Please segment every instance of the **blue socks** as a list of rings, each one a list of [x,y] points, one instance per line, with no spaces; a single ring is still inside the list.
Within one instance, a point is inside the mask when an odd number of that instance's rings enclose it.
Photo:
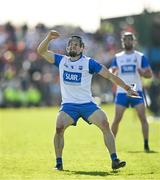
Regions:
[[[116,153],[112,153],[110,156],[112,161],[116,159],[117,159],[117,154]],[[62,158],[60,157],[58,158],[56,158],[56,163],[58,164],[62,164]]]
[[[111,160],[114,161],[116,158],[117,160],[117,154],[115,153],[113,153],[109,156],[111,156]]]
[[[144,142],[144,146],[148,146],[148,139],[145,139]]]
[[[56,163],[58,164],[62,164],[62,158],[60,157],[61,158],[56,158]]]

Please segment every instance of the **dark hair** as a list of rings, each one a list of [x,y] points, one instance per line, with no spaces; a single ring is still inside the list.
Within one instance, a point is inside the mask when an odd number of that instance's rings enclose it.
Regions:
[[[68,46],[69,45],[71,41],[76,40],[78,40],[80,44],[80,47],[84,47],[84,43],[81,37],[76,35],[74,35],[70,37],[68,42]]]

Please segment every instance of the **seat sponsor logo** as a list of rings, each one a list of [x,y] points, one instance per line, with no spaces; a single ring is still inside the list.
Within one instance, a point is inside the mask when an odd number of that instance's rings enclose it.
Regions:
[[[73,72],[65,71],[63,73],[63,79],[64,83],[69,84],[75,85],[79,85],[81,82],[82,73],[77,72]]]
[[[136,71],[136,65],[122,65],[121,68],[121,72],[124,73],[135,73]]]
[[[83,66],[79,66],[78,70],[79,68],[79,70],[83,70]]]

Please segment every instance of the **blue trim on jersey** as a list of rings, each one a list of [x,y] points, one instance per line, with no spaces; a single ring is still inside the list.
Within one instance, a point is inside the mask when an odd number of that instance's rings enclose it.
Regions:
[[[126,95],[128,94],[124,93],[117,93],[115,99],[115,104],[120,105],[126,107],[130,107],[128,106],[134,107],[139,104],[144,103],[144,96],[142,91],[138,91],[139,96],[143,97],[141,98],[132,98]]]
[[[115,56],[112,60],[110,68],[111,67],[117,67],[118,66],[117,63],[117,58]]]
[[[147,58],[143,55],[142,57],[141,66],[142,68],[146,68],[150,66]]]
[[[54,54],[54,60],[55,58],[54,66],[55,64],[58,68],[61,61],[64,56],[59,54]]]
[[[102,65],[95,60],[91,59],[89,59],[89,72],[90,74],[99,73],[102,68]]]
[[[80,104],[72,103],[65,103],[61,105],[60,111],[62,111],[68,114],[74,121],[73,125],[77,126],[76,125],[78,120],[81,116],[87,123],[91,124],[88,120],[89,116],[93,114],[97,109],[100,109],[97,104],[93,103],[94,102],[91,102],[87,103]]]

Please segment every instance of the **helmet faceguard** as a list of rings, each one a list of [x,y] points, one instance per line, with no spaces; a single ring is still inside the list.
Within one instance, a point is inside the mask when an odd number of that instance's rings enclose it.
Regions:
[[[135,45],[136,38],[134,34],[131,32],[124,32],[121,37],[122,47],[127,50],[131,50]],[[126,45],[125,43],[125,39],[128,37],[130,37],[133,42],[134,43],[130,43],[130,45]]]
[[[122,34],[121,41],[124,41],[125,37],[129,36],[132,37],[132,40],[136,40],[136,39],[135,35],[131,32],[125,32]]]

